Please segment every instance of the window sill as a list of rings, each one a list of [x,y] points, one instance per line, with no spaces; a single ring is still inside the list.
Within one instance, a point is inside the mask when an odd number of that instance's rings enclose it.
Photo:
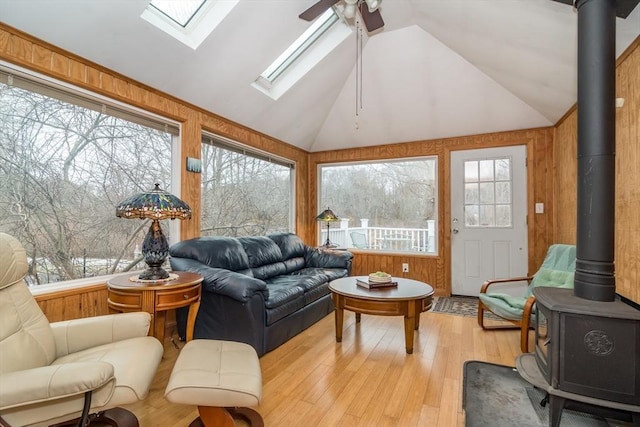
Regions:
[[[74,290],[101,285],[106,285],[107,281],[112,278],[126,273],[119,272],[114,274],[80,279],[34,286],[30,286],[29,288],[33,296],[39,296],[57,293],[64,291]],[[138,270],[129,272],[133,275],[144,270]]]

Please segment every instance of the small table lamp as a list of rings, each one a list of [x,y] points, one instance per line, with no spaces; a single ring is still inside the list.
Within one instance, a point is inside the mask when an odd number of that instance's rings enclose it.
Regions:
[[[191,219],[191,209],[187,204],[175,196],[161,189],[156,183],[155,188],[147,192],[141,193],[128,198],[119,204],[116,208],[116,217],[130,218],[151,219],[152,223],[142,245],[142,253],[148,268],[138,276],[137,280],[144,281],[165,280],[169,278],[169,273],[161,267],[169,254],[169,246],[160,226],[159,220],[170,219]]]
[[[330,223],[340,221],[340,219],[328,208],[325,210],[316,217],[317,221],[325,222],[327,227],[327,238],[323,246],[327,247],[327,248],[331,247],[335,247],[337,245],[332,244],[329,238]]]

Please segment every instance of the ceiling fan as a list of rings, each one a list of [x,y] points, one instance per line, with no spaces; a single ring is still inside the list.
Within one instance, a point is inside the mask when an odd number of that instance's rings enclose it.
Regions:
[[[344,1],[344,6],[341,10],[342,16],[347,19],[351,19],[355,17],[356,13],[356,9],[358,9],[368,33],[373,32],[383,27],[384,23],[379,8],[381,0],[319,0],[309,8],[299,15],[299,18],[308,21],[312,21],[340,1]]]

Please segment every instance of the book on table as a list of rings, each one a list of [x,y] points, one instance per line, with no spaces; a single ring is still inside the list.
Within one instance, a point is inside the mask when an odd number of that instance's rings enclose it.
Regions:
[[[397,287],[399,282],[393,281],[381,282],[365,281],[358,279],[356,279],[356,284],[361,287],[369,289],[386,288],[393,287]]]

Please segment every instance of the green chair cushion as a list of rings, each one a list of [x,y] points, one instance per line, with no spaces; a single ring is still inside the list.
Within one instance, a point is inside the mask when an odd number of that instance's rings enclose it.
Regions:
[[[521,320],[523,314],[524,306],[528,297],[532,295],[533,288],[539,286],[565,288],[573,288],[574,282],[576,251],[575,245],[555,244],[549,247],[547,254],[540,268],[535,274],[524,296],[518,297],[503,293],[492,293],[480,294],[479,298],[488,310],[503,318],[511,320]]]
[[[488,294],[480,294],[479,297],[483,304],[493,313],[503,318],[513,320],[521,320],[522,318],[524,306],[527,298],[514,296],[503,293],[490,293]]]

